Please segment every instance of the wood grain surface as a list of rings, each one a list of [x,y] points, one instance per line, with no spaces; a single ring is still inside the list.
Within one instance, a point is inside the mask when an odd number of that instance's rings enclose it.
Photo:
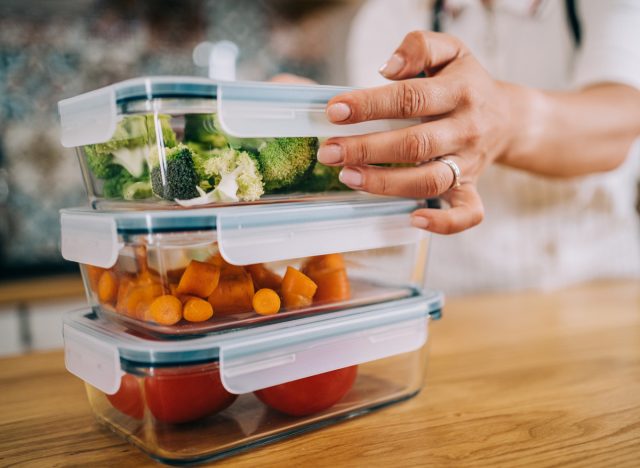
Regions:
[[[365,416],[220,461],[219,466],[249,467],[280,466],[354,466],[640,466],[640,282],[610,282],[576,287],[553,293],[500,294],[450,300],[442,320],[432,324],[430,357],[426,388],[414,399]],[[0,466],[156,466],[146,456],[94,422],[80,381],[65,371],[61,351],[0,360]]]
[[[85,294],[81,276],[77,274],[72,274],[39,278],[24,279],[12,281],[0,282],[0,304],[6,304],[56,299],[67,298],[82,298]]]

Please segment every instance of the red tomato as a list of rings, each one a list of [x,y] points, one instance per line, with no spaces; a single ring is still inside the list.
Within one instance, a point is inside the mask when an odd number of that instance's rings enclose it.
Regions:
[[[119,390],[115,394],[106,396],[112,406],[124,414],[136,419],[142,419],[144,412],[144,406],[141,389],[139,385],[138,380],[134,375],[126,374],[122,377]]]
[[[352,387],[357,376],[357,365],[297,380],[256,391],[255,395],[265,404],[283,413],[294,416],[304,416],[316,413],[329,408],[341,400]]]
[[[217,367],[215,368],[210,367],[185,370],[168,369],[157,371],[155,376],[145,378],[145,391],[147,406],[157,420],[169,423],[183,423],[193,421],[223,410],[233,403],[237,396],[230,393],[223,387]]]

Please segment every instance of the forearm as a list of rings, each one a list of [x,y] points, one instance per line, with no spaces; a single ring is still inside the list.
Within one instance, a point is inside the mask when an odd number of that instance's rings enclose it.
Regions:
[[[505,153],[498,158],[497,162],[513,167],[548,176],[561,177],[577,176],[614,169],[623,162],[634,139],[640,135],[640,91],[624,85],[614,84],[603,84],[575,92],[548,92],[504,84],[510,108],[510,140]]]

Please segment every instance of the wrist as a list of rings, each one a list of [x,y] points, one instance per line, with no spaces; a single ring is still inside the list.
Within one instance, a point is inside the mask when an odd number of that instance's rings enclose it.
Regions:
[[[505,107],[505,132],[506,140],[503,149],[496,158],[496,162],[502,164],[523,169],[528,169],[533,157],[538,153],[538,149],[548,128],[548,124],[551,120],[551,105],[546,94],[542,91],[535,89],[504,82],[499,83],[503,91]]]

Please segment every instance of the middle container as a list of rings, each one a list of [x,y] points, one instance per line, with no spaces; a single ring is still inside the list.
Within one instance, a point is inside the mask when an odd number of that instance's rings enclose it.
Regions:
[[[317,313],[343,314],[348,308],[415,296],[425,285],[425,272],[428,249],[428,234],[411,226],[409,213],[426,205],[425,201],[354,195],[349,201],[333,202],[314,201],[263,206],[243,206],[181,211],[169,210],[102,212],[84,209],[63,210],[61,214],[63,257],[80,264],[89,302],[100,316],[144,332],[164,336],[191,335],[262,324]],[[271,290],[257,296],[259,290]]]

